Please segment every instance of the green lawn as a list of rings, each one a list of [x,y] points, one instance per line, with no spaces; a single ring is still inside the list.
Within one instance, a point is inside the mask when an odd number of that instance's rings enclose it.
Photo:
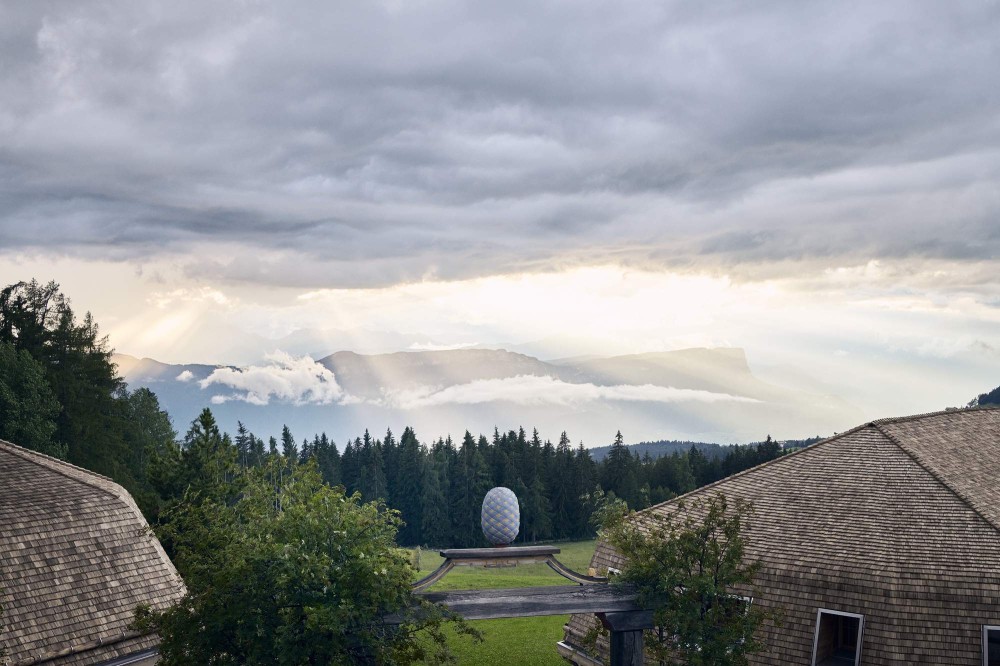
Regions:
[[[451,646],[462,665],[484,666],[520,664],[563,666],[565,662],[558,655],[554,644],[563,637],[563,625],[568,621],[569,615],[476,621],[471,623],[486,636],[481,644],[465,636],[451,635]],[[572,584],[543,563],[499,569],[457,567],[430,589],[436,590],[480,589]],[[594,540],[553,544],[562,550],[556,557],[567,566],[585,574],[595,547]],[[437,552],[424,550],[420,555],[420,577],[424,576],[438,567],[443,561]]]

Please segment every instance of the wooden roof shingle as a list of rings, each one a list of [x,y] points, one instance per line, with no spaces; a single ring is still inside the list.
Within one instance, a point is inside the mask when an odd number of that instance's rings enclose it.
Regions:
[[[817,608],[865,614],[864,664],[972,664],[981,659],[981,631],[984,624],[1000,625],[1000,475],[1000,409],[981,408],[875,421],[687,494],[687,498],[719,493],[752,501],[757,513],[747,527],[748,556],[763,563],[756,602],[784,608],[784,626],[768,635],[769,653],[755,658],[753,663],[810,663]],[[621,558],[604,543],[599,543],[591,566],[622,568]],[[592,618],[574,616],[567,628],[567,640],[578,644]],[[677,498],[646,510],[664,514],[677,509]]]
[[[0,588],[4,603],[4,629],[0,637],[12,666],[93,664],[147,649],[157,644],[156,636],[139,636],[127,629],[137,605],[144,602],[160,610],[178,601],[184,592],[184,584],[128,492],[106,477],[0,440]]]

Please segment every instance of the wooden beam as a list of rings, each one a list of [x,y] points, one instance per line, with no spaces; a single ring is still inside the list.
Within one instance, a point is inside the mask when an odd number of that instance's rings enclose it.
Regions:
[[[653,629],[654,625],[653,610],[639,610],[641,611],[623,612],[603,612],[597,613],[598,618],[606,629],[613,631],[629,631]]]
[[[546,559],[546,564],[558,574],[572,581],[582,585],[599,584],[604,584],[608,583],[608,578],[581,574],[567,567],[555,558],[551,556]]]
[[[502,547],[458,549],[441,550],[440,555],[446,559],[475,559],[528,558],[534,558],[557,554],[561,552],[560,548],[549,546],[539,546],[511,547]]]
[[[606,613],[636,611],[642,610],[636,602],[636,594],[630,590],[608,585],[593,585],[585,586],[573,585],[489,590],[470,590],[423,593],[419,595],[429,601],[440,604],[468,620],[472,620],[569,614],[578,613]],[[398,617],[389,617],[387,622],[399,621]]]

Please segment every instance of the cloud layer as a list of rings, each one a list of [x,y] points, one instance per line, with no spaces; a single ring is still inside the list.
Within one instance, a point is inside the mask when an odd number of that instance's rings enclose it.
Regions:
[[[348,400],[331,371],[306,356],[296,358],[284,352],[278,351],[266,356],[267,364],[236,369],[227,367],[217,369],[198,383],[202,390],[217,385],[236,389],[235,393],[213,395],[212,404],[220,404],[232,400],[238,400],[257,405],[267,405],[272,399],[297,404],[324,404],[343,403]]]
[[[213,395],[211,403],[219,404],[235,400],[259,406],[269,405],[272,400],[296,405],[365,404],[393,409],[413,410],[450,405],[473,405],[495,402],[503,402],[526,406],[572,406],[589,402],[608,401],[674,403],[757,403],[755,399],[715,392],[650,385],[625,385],[603,386],[587,383],[570,383],[548,376],[522,375],[497,379],[480,380],[449,386],[422,386],[401,390],[388,386],[382,388],[382,398],[366,399],[346,393],[337,382],[333,372],[308,356],[295,357],[280,350],[266,356],[266,364],[237,368],[217,368],[198,384],[203,391],[217,385],[235,389],[234,393]],[[189,382],[193,376],[190,371],[183,371],[176,379],[181,382]]]
[[[402,391],[389,391],[382,403],[386,406],[410,410],[447,405],[472,405],[493,402],[508,402],[525,406],[567,406],[599,401],[654,402],[661,403],[705,403],[732,402],[755,403],[754,399],[715,392],[650,385],[627,385],[601,386],[590,383],[570,383],[547,376],[522,375],[508,378],[481,380],[448,387],[424,387]]]
[[[925,257],[951,261],[992,260],[1000,254],[1000,118],[1000,8],[997,4],[811,3],[552,2],[469,4],[449,1],[341,3],[174,2],[120,0],[107,3],[6,3],[0,16],[0,246],[9,252],[54,252],[140,262],[175,257],[187,277],[219,281],[304,286],[372,286],[432,277],[454,278],[613,261],[651,268],[719,267],[736,272],[790,264],[842,265],[873,258]]]

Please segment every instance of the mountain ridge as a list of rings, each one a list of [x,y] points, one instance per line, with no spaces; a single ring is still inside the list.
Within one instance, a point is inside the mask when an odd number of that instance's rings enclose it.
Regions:
[[[619,428],[633,441],[679,440],[709,442],[758,441],[769,432],[792,438],[843,429],[858,420],[848,404],[834,396],[793,391],[761,381],[752,373],[745,351],[739,348],[695,348],[604,357],[564,358],[555,363],[504,349],[467,348],[450,350],[407,350],[372,355],[343,349],[318,359],[289,357],[257,366],[161,363],[155,359],[116,355],[114,359],[130,386],[149,386],[181,428],[209,405],[223,423],[239,420],[261,432],[275,433],[284,423],[301,435],[324,431],[344,440],[368,429],[415,427],[434,437],[465,432],[492,432],[493,428],[538,427],[545,438],[556,439],[563,430],[588,443],[606,442]]]

